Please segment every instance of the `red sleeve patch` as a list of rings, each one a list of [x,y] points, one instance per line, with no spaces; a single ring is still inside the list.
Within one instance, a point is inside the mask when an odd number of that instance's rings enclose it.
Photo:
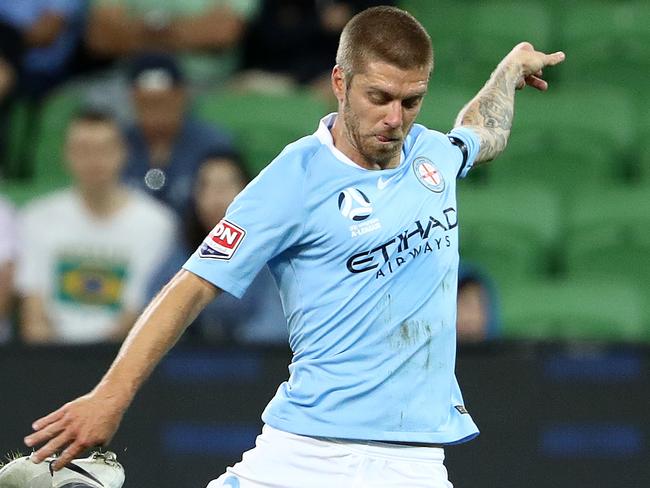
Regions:
[[[240,227],[224,219],[222,219],[204,240],[199,249],[199,256],[202,258],[225,260],[230,260],[246,235],[246,231]]]

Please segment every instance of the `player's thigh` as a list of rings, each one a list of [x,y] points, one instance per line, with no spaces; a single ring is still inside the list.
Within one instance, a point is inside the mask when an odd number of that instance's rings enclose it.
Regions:
[[[442,461],[422,460],[415,461],[400,459],[370,458],[365,464],[360,477],[362,481],[359,486],[377,488],[453,488],[453,485],[449,482],[447,470]]]
[[[257,438],[256,447],[244,453],[241,461],[230,468],[218,478],[209,484],[208,488],[327,488],[352,486],[350,482],[358,471],[363,457],[342,448],[337,444],[316,439],[277,432],[269,432],[266,428],[264,433]]]

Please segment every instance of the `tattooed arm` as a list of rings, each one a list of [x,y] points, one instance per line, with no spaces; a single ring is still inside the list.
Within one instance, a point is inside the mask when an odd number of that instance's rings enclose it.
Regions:
[[[497,67],[486,84],[479,92],[461,111],[456,120],[455,127],[467,127],[476,132],[481,141],[480,148],[475,164],[492,160],[500,154],[505,148],[509,137],[513,119],[515,90],[524,88],[527,84],[544,92],[548,86],[546,82],[541,79],[542,69],[546,66],[553,66],[563,61],[565,56],[561,51],[548,55],[534,50],[532,45],[524,42],[517,45],[501,62]]]

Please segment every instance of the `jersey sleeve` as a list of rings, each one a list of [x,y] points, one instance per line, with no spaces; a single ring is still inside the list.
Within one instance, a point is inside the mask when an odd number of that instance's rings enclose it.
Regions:
[[[298,242],[302,233],[304,205],[303,190],[304,173],[296,161],[276,160],[263,171],[238,195],[229,207],[224,218],[217,224],[185,264],[184,268],[210,282],[219,288],[239,298],[242,296],[255,277],[267,262]]]
[[[478,135],[473,131],[466,127],[458,127],[451,130],[447,135],[453,145],[457,147],[457,151],[459,156],[459,167],[457,175],[458,178],[465,178],[473,166],[480,148],[480,141]]]

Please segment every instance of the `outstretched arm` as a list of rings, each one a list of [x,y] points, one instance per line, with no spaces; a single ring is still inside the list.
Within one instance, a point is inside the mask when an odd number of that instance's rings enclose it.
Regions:
[[[208,303],[217,296],[219,290],[208,282],[183,269],[163,289],[152,301],[137,321],[124,343],[117,357],[108,371],[92,392],[66,404],[54,412],[34,422],[33,427],[35,432],[24,439],[28,447],[43,445],[32,458],[38,463],[59,450],[65,449],[54,465],[54,469],[59,470],[84,450],[93,446],[107,443],[114,435],[125,412],[139,388],[164,355],[178,339],[185,329]]]
[[[557,65],[564,60],[565,56],[563,52],[548,54],[536,51],[530,43],[525,42],[517,45],[499,64],[484,87],[478,93],[461,111],[456,120],[455,127],[468,127],[478,134],[481,140],[479,152],[475,164],[492,160],[500,154],[505,148],[509,137],[513,119],[515,91],[528,85],[544,92],[548,87],[547,83],[541,78],[543,67]]]

